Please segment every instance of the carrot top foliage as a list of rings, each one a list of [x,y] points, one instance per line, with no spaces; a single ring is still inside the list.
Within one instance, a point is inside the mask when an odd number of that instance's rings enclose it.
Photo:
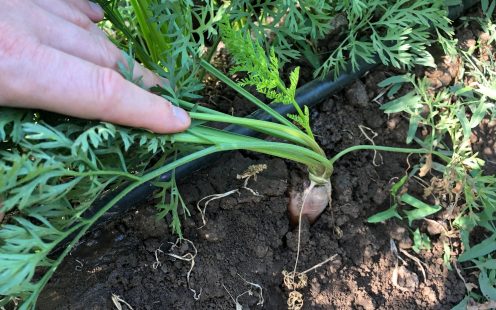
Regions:
[[[38,296],[57,267],[72,248],[100,217],[128,193],[142,184],[151,181],[160,189],[156,193],[158,213],[162,216],[170,215],[172,230],[181,237],[180,216],[189,214],[173,179],[168,182],[155,182],[157,177],[195,159],[217,152],[243,149],[288,159],[305,165],[313,179],[329,180],[334,160],[352,150],[344,151],[329,160],[315,140],[310,126],[309,109],[297,107],[295,99],[299,70],[295,69],[289,76],[289,86],[285,85],[279,73],[283,63],[304,57],[317,68],[316,76],[324,77],[332,70],[338,72],[349,60],[356,69],[360,58],[370,62],[376,53],[383,63],[407,68],[417,64],[429,65],[431,59],[425,48],[435,40],[426,29],[434,26],[438,33],[448,37],[452,34],[442,1],[414,1],[360,0],[356,1],[282,0],[263,1],[121,0],[98,0],[106,12],[106,20],[102,25],[117,45],[128,52],[129,64],[121,66],[123,76],[132,78],[132,59],[136,59],[170,82],[157,91],[171,102],[188,110],[193,120],[192,127],[187,132],[170,135],[158,135],[143,130],[65,117],[45,112],[0,108],[0,190],[1,212],[6,215],[0,227],[0,307],[14,300],[20,301],[20,309],[34,308]],[[207,73],[216,77],[273,117],[273,121],[260,121],[232,116],[197,105],[193,101],[200,97],[203,77]],[[236,83],[211,65],[210,60],[222,40],[233,56],[233,70],[245,72],[247,77]],[[241,125],[278,139],[276,143],[226,132],[205,125],[210,121]],[[296,115],[281,115],[242,87],[254,86],[271,101],[295,105]],[[317,42],[333,31],[341,44],[330,54],[320,55]],[[93,214],[86,213],[97,199],[117,187],[122,191]],[[63,251],[51,254],[56,247],[69,239],[68,245]],[[345,17],[346,27],[337,29],[335,20]],[[373,149],[369,146],[351,149]],[[383,146],[382,150],[393,150]]]

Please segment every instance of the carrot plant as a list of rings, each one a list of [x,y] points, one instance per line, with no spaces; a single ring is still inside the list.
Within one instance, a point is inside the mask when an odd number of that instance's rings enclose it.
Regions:
[[[339,48],[341,52],[325,62],[319,73],[339,68],[345,53],[353,61],[360,57],[366,58],[378,47],[383,62],[401,66],[415,64],[415,57],[406,57],[405,53],[413,52],[420,57],[427,56],[422,48],[429,44],[425,34],[415,38],[411,32],[426,27],[425,21],[431,22],[442,31],[448,31],[444,8],[439,1],[399,1],[397,5],[389,6],[391,0],[345,1],[334,4],[312,0],[294,2],[277,0],[254,4],[250,1],[219,2],[215,1],[99,0],[106,13],[115,43],[133,52],[128,59],[135,58],[168,80],[157,92],[175,104],[188,110],[193,121],[187,132],[168,135],[158,135],[142,130],[63,117],[45,112],[1,108],[0,129],[0,195],[2,220],[0,233],[0,307],[12,301],[20,302],[20,309],[33,308],[40,293],[63,259],[98,219],[128,193],[146,182],[153,182],[159,189],[156,194],[159,216],[170,215],[172,230],[182,238],[180,214],[189,214],[173,179],[168,182],[155,182],[159,176],[193,160],[218,152],[233,150],[247,150],[291,160],[306,166],[311,184],[303,193],[303,201],[293,202],[289,209],[296,221],[305,216],[314,221],[331,200],[331,178],[334,162],[351,151],[368,150],[445,155],[430,148],[399,148],[370,145],[353,146],[329,158],[318,144],[312,131],[308,107],[300,107],[295,100],[299,69],[290,73],[288,86],[279,75],[281,64],[299,55],[293,46],[305,46],[326,35],[332,28],[329,24],[339,14],[348,14],[351,29],[347,40],[357,44],[348,50],[348,42]],[[202,86],[201,79],[207,73],[225,83],[273,119],[266,121],[233,116],[192,103]],[[235,63],[231,72],[243,72],[246,77],[237,83],[211,65],[210,60],[220,40],[225,43]],[[236,124],[275,138],[276,142],[228,132],[210,127],[208,122]],[[253,86],[270,101],[293,105],[296,111],[293,115],[282,115],[246,90],[243,86]],[[96,200],[116,188],[122,189],[93,215],[87,212]],[[386,21],[399,20],[404,33],[392,33],[385,28],[395,24],[372,24],[379,16],[387,16]],[[356,36],[365,36],[371,28],[380,43],[360,44]],[[121,66],[123,76],[132,80],[132,60]],[[59,252],[53,253],[55,247],[68,240],[67,246]],[[303,51],[306,57],[317,57],[311,48]],[[416,18],[405,18],[408,12],[414,12]],[[401,39],[399,47],[393,44]],[[323,199],[310,199],[316,195]]]
[[[390,208],[369,218],[369,222],[381,222],[394,217],[408,219],[409,225],[414,221],[432,221],[428,217],[437,213],[442,213],[435,225],[442,227],[440,240],[444,245],[444,261],[448,268],[460,268],[460,263],[470,270],[476,270],[477,282],[470,284],[468,279],[463,279],[466,285],[467,295],[455,309],[465,309],[470,304],[491,307],[489,302],[496,299],[496,267],[494,254],[496,250],[496,176],[484,172],[484,165],[495,165],[482,159],[484,155],[478,154],[473,146],[474,132],[481,123],[493,121],[495,117],[496,87],[495,57],[494,52],[496,36],[496,28],[491,20],[496,2],[483,1],[483,17],[465,18],[465,28],[469,22],[479,24],[483,32],[477,43],[466,50],[456,47],[455,42],[449,43],[460,64],[452,86],[440,88],[434,91],[428,79],[416,77],[410,74],[391,77],[381,83],[380,86],[389,87],[389,95],[394,95],[404,84],[413,88],[410,92],[383,105],[382,109],[387,113],[405,113],[409,118],[409,127],[406,142],[419,144],[423,147],[443,154],[444,158],[428,155],[411,169],[392,189],[393,204]],[[422,199],[414,197],[404,190],[399,190],[410,180],[427,177],[431,178],[422,182],[425,188]],[[417,228],[413,236],[415,245],[413,249],[418,252],[431,246],[429,237]],[[463,250],[457,258],[454,254],[453,243],[454,238],[462,240]],[[434,204],[425,203],[427,199],[437,202]],[[485,137],[491,141],[494,137]],[[421,130],[423,135],[417,134]]]

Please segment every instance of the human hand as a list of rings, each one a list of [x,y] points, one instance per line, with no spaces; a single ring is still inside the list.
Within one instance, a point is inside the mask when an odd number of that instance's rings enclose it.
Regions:
[[[8,106],[41,109],[87,119],[96,119],[129,126],[145,128],[158,133],[167,133],[185,130],[190,124],[190,118],[186,112],[160,97],[146,91],[126,80],[116,71],[118,63],[126,63],[121,51],[107,39],[104,33],[93,23],[103,19],[103,11],[99,6],[87,0],[0,0],[0,90],[0,106]],[[133,73],[135,77],[142,77],[146,88],[161,84],[161,79],[148,70],[136,64]]]

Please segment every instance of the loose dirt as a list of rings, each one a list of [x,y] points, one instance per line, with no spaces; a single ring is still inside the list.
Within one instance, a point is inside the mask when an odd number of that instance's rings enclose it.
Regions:
[[[307,173],[295,164],[251,153],[236,152],[224,154],[214,167],[195,173],[179,186],[192,216],[183,220],[183,236],[193,243],[197,251],[189,283],[186,277],[192,263],[166,255],[170,253],[180,256],[194,253],[195,249],[187,241],[175,246],[177,236],[172,236],[166,220],[156,220],[155,211],[149,204],[144,204],[120,218],[92,232],[65,260],[38,300],[39,309],[109,309],[113,307],[112,294],[118,295],[135,309],[235,309],[234,297],[248,291],[237,299],[244,309],[286,309],[288,293],[283,287],[282,270],[292,271],[296,254],[297,229],[290,226],[286,210],[291,187],[301,185]],[[449,309],[464,297],[464,285],[455,272],[444,265],[442,260],[443,246],[433,233],[433,249],[417,254],[411,250],[410,230],[404,221],[391,220],[384,224],[368,224],[367,217],[390,207],[389,190],[392,184],[404,175],[409,165],[406,156],[388,153],[358,152],[348,155],[337,163],[332,179],[334,191],[332,208],[328,208],[313,226],[303,224],[299,271],[303,271],[337,254],[335,259],[308,273],[308,285],[303,289],[304,309]],[[378,109],[382,97],[374,101],[378,94],[375,85],[389,73],[380,70],[369,74],[342,92],[329,98],[313,112],[313,123],[319,142],[330,155],[352,145],[369,143],[358,126],[366,126],[378,134],[374,140],[377,145],[404,145],[407,122],[401,118],[389,119]],[[239,193],[211,202],[206,209],[206,223],[205,227],[195,205],[201,198],[239,188],[244,182],[235,177],[254,164],[266,164],[268,168],[247,183],[258,195],[243,189]],[[399,254],[396,287],[392,280],[396,259],[391,250],[393,242]],[[423,261],[426,279],[416,262],[404,254],[401,249]],[[263,306],[257,289],[246,282],[258,284],[263,290]]]
[[[283,271],[293,271],[297,249],[297,228],[290,225],[287,213],[288,195],[294,187],[302,187],[307,173],[294,163],[246,152],[226,153],[210,168],[197,172],[181,182],[180,189],[192,216],[183,219],[183,234],[189,241],[177,242],[177,236],[171,235],[167,220],[158,220],[150,201],[95,230],[84,238],[64,261],[37,302],[40,309],[115,309],[114,299],[126,310],[123,300],[135,309],[237,309],[235,301],[245,309],[287,309],[288,292],[283,285]],[[349,154],[337,163],[332,177],[333,193],[332,208],[327,209],[313,226],[303,222],[301,234],[301,250],[298,271],[306,270],[336,255],[334,259],[307,273],[307,285],[301,291],[304,301],[303,309],[450,309],[464,297],[465,287],[455,270],[451,270],[444,264],[442,227],[434,221],[416,221],[410,229],[405,221],[390,220],[382,224],[367,224],[368,217],[391,206],[389,190],[419,158],[419,156],[366,151]],[[312,122],[318,141],[330,156],[352,145],[370,144],[358,126],[365,126],[377,145],[404,146],[408,122],[399,115],[387,116],[378,108],[386,99],[375,86],[387,77],[398,73],[378,68],[341,92],[328,98],[312,112]],[[213,81],[207,87],[206,105],[235,115],[245,115],[251,111],[249,103]],[[472,146],[488,162],[485,173],[492,174],[496,171],[495,122],[485,121],[473,131]],[[457,74],[458,60],[439,57],[437,70],[417,70],[417,74],[427,76],[433,89],[451,84]],[[241,189],[236,193],[210,202],[205,211],[206,226],[195,205],[205,196],[222,193],[242,187],[244,182],[236,177],[250,166],[264,164],[268,167],[247,183],[250,190]],[[411,230],[418,227],[430,236],[433,247],[418,254],[412,250]],[[470,48],[481,34],[478,30],[457,29],[460,47]],[[423,189],[420,184],[412,181],[408,185],[409,192],[422,197]],[[311,69],[301,68],[301,83],[311,80]],[[460,251],[459,240],[452,238],[452,248],[455,254]],[[331,35],[323,51],[335,48]],[[228,62],[224,55],[220,55],[218,67]],[[461,275],[470,280],[471,276],[461,271]]]

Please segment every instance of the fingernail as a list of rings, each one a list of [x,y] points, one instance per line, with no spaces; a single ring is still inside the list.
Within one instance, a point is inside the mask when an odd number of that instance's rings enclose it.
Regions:
[[[185,125],[189,123],[189,117],[188,113],[184,110],[176,106],[173,106],[172,108],[172,112],[175,118],[180,121],[183,125]]]
[[[90,7],[93,11],[94,12],[99,15],[103,15],[104,13],[104,12],[102,8],[99,4],[95,3],[96,2],[89,1],[89,5]]]

